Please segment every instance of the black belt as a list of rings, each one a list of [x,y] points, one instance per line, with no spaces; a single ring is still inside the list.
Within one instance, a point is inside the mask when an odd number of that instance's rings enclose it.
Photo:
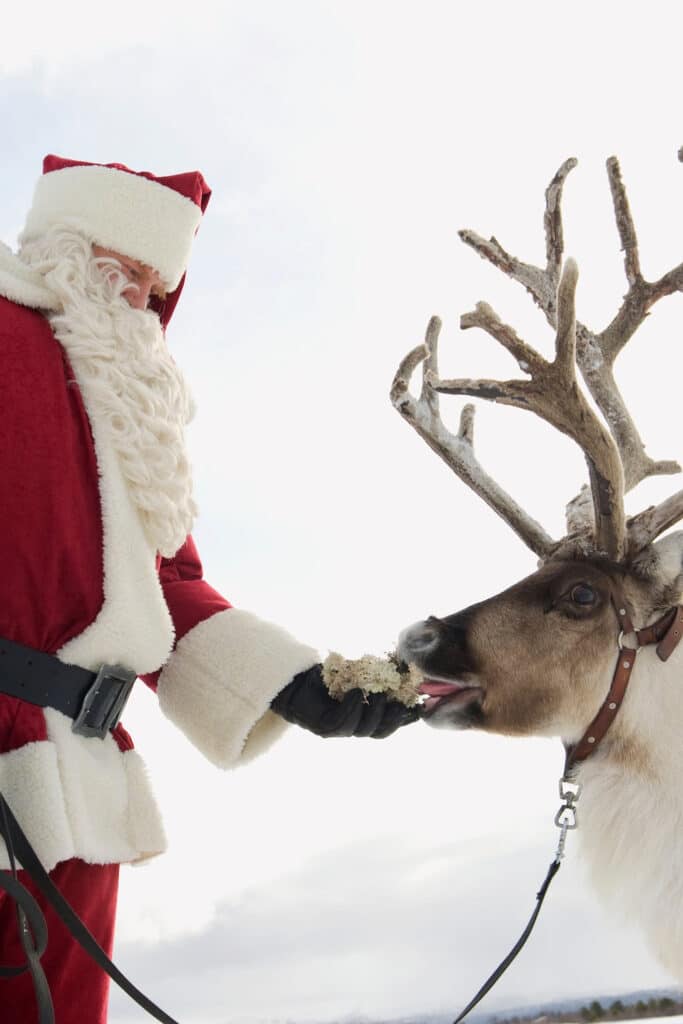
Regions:
[[[97,673],[62,662],[56,657],[0,637],[0,692],[41,707],[51,707],[74,719],[73,732],[83,736],[104,738],[117,724],[136,678],[136,673],[117,665],[103,664]]]

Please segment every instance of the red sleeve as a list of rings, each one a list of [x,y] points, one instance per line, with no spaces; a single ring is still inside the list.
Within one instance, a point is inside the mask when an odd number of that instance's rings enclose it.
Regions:
[[[192,537],[188,537],[185,543],[172,558],[161,558],[159,568],[159,576],[165,599],[171,615],[175,631],[175,644],[201,622],[210,618],[216,613],[232,608],[231,604],[204,580],[202,564],[195,544]],[[156,690],[161,668],[155,672],[141,677],[149,686]]]
[[[162,587],[176,630],[176,645],[160,672],[142,678],[157,691],[161,710],[213,764],[225,769],[250,759],[271,745],[285,730],[286,722],[271,711],[272,700],[295,675],[320,661],[317,650],[301,643],[280,627],[260,619],[248,610],[234,608],[203,580],[201,563],[192,539],[188,539],[174,558],[160,562],[159,570]]]

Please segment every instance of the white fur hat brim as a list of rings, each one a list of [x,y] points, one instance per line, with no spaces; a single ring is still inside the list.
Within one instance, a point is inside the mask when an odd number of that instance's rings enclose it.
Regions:
[[[178,285],[187,267],[193,239],[202,217],[202,210],[195,202],[171,188],[139,175],[99,165],[77,165],[52,171],[39,178],[21,241],[27,242],[39,237],[52,227],[67,224],[81,230],[92,242],[147,264],[159,273],[168,291],[172,292]]]

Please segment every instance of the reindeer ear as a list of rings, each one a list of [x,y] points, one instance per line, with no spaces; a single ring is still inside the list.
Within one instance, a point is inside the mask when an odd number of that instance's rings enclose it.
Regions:
[[[636,574],[642,578],[656,581],[666,589],[673,588],[679,595],[683,588],[683,531],[676,531],[651,544],[640,553],[634,561],[633,568]]]

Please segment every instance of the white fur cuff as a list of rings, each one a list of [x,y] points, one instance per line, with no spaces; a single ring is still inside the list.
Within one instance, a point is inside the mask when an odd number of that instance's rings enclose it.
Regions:
[[[182,638],[161,674],[158,689],[160,705],[166,715],[212,763],[224,768],[232,766],[241,758],[250,758],[269,746],[284,731],[285,723],[270,711],[271,700],[297,674],[321,660],[315,650],[298,642],[284,630],[245,611],[230,609],[219,613],[198,625]]]

